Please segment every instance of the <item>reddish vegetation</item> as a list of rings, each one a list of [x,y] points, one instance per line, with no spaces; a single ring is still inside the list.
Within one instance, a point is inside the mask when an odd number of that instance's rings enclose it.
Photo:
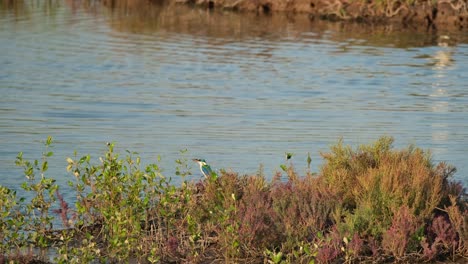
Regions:
[[[46,259],[46,249],[55,247],[58,253],[54,261],[58,263],[125,263],[133,261],[140,263],[343,263],[412,263],[434,261],[458,261],[465,264],[468,257],[468,205],[466,192],[461,183],[449,180],[456,168],[444,163],[434,164],[429,153],[413,146],[398,150],[392,148],[393,138],[383,137],[372,144],[360,146],[354,149],[339,142],[326,153],[321,153],[325,161],[317,175],[309,171],[302,177],[294,171],[290,157],[271,181],[265,178],[261,169],[254,175],[239,175],[233,172],[219,171],[218,177],[192,182],[185,181],[179,186],[172,185],[155,163],[140,168],[140,159],[129,156],[120,159],[112,145],[97,165],[92,165],[90,156],[67,158],[67,169],[75,179],[68,184],[76,192],[77,202],[71,207],[65,202],[52,178],[44,177],[36,181],[34,177],[39,172],[44,173],[47,167],[46,156],[38,172],[35,168],[40,161],[29,162],[18,155],[16,163],[23,168],[29,181],[22,185],[23,190],[33,195],[30,203],[16,196],[16,192],[0,186],[0,238],[0,263],[17,260],[22,263]],[[184,177],[191,174],[185,158],[178,160],[177,177]],[[56,215],[67,229],[53,229],[52,223]],[[59,205],[54,215],[46,214],[53,205]],[[40,249],[41,255],[35,256],[32,248]],[[23,215],[24,208],[30,211]],[[39,215],[32,212],[45,212]]]
[[[461,29],[468,29],[468,0],[441,0],[437,1],[427,0],[383,0],[379,1],[365,0],[169,0],[178,3],[185,3],[208,8],[218,8],[242,11],[252,11],[262,13],[267,13],[279,11],[309,13],[312,18],[317,18],[335,20],[346,20],[371,23],[399,23],[405,25],[415,24],[430,27],[455,27]]]

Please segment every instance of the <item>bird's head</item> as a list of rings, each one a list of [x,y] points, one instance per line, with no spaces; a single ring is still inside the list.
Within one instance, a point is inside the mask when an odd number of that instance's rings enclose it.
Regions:
[[[198,163],[202,165],[206,165],[206,161],[204,159],[200,159],[196,158],[198,159],[193,159],[193,161]]]

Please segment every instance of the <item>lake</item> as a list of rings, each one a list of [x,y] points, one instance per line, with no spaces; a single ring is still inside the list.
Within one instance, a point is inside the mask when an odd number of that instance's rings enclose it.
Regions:
[[[192,9],[184,6],[134,5],[104,6],[98,1],[5,1],[0,6],[0,184],[17,189],[24,180],[21,169],[14,164],[17,153],[23,150],[25,159],[39,159],[44,149],[42,143],[50,134],[54,139],[48,174],[63,184],[73,177],[65,171],[67,156],[90,154],[95,164],[106,149],[106,142],[115,142],[117,150],[124,155],[126,150],[139,152],[144,163],[156,162],[159,154],[165,175],[174,175],[175,160],[181,156],[179,151],[187,149],[186,158],[204,158],[215,169],[231,169],[242,174],[255,173],[262,163],[267,177],[271,177],[284,161],[286,152],[295,153],[292,160],[300,175],[306,171],[307,152],[312,155],[312,171],[318,171],[323,161],[320,155],[340,139],[353,146],[370,143],[383,135],[394,136],[397,149],[412,144],[432,151],[434,162],[445,161],[457,167],[456,179],[468,184],[468,33],[399,29],[394,26],[371,26],[310,20],[306,15],[290,15],[282,14],[262,15]],[[202,178],[195,163],[191,163],[194,180]]]

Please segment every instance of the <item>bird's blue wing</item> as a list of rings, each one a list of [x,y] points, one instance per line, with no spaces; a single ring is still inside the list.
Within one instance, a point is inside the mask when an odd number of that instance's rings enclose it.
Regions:
[[[208,178],[211,177],[212,173],[212,171],[209,165],[203,165],[201,168],[202,172],[204,175],[204,176]]]

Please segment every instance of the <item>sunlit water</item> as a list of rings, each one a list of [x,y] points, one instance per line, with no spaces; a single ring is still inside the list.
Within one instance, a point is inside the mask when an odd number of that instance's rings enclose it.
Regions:
[[[26,1],[11,7],[3,3],[0,13],[0,184],[18,189],[24,178],[21,170],[14,165],[15,156],[22,150],[27,159],[39,158],[43,149],[42,143],[50,134],[55,140],[48,176],[55,177],[62,186],[72,176],[65,171],[65,159],[77,151],[79,155],[91,154],[95,163],[104,152],[108,141],[116,142],[118,151],[131,150],[139,153],[145,163],[155,162],[159,154],[166,175],[174,175],[175,159],[180,157],[179,150],[188,149],[187,158],[204,158],[216,169],[231,169],[242,174],[255,173],[261,163],[268,178],[283,164],[285,151],[294,153],[293,162],[300,174],[306,170],[307,152],[312,153],[312,171],[318,171],[322,160],[318,152],[326,151],[341,138],[348,144],[355,146],[373,141],[383,134],[396,138],[395,148],[413,144],[432,151],[435,162],[446,161],[459,168],[455,178],[468,184],[468,34],[464,32],[414,32],[410,30],[394,31],[389,28],[372,28],[361,25],[348,26],[311,20],[305,16],[239,14],[207,11],[182,7],[168,9],[156,6],[132,6],[109,8],[93,1]],[[194,180],[201,177],[195,164],[191,164]]]

